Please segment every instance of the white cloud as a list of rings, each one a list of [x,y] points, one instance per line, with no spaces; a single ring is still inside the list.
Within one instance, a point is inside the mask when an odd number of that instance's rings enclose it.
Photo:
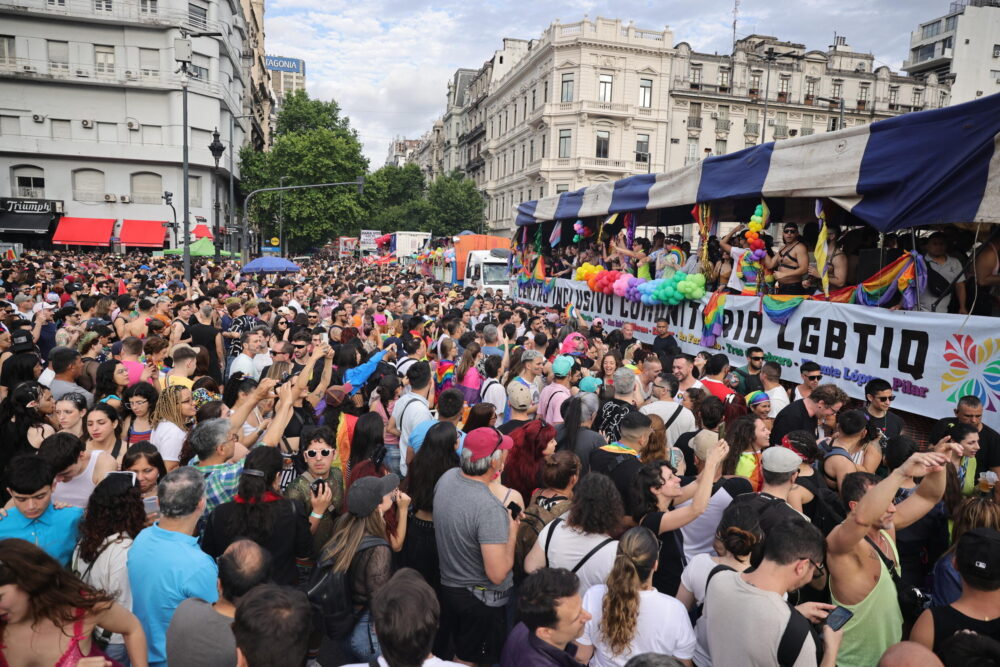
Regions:
[[[732,0],[676,0],[672,3],[625,0],[608,5],[590,0],[571,2],[560,0],[494,2],[443,0],[435,3],[389,0],[350,2],[342,0],[268,0],[266,17],[266,51],[271,54],[305,59],[308,90],[313,97],[336,100],[359,133],[373,167],[382,166],[390,140],[398,134],[411,139],[421,136],[443,112],[448,82],[459,67],[477,68],[501,46],[503,37],[537,38],[555,18],[567,24],[581,20],[584,14],[633,20],[638,28],[660,30],[669,25],[677,42],[686,41],[699,51],[729,53],[732,41]],[[808,48],[824,49],[833,42],[834,31],[847,37],[854,50],[874,53],[877,60],[897,70],[908,53],[909,33],[919,22],[943,14],[946,8],[940,0],[838,0],[742,0],[737,36],[756,32],[806,44]]]

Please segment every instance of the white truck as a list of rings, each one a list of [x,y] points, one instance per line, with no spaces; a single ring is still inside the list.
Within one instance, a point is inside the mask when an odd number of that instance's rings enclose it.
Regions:
[[[509,250],[498,248],[490,250],[470,250],[465,265],[465,273],[461,280],[464,287],[474,287],[479,294],[486,288],[492,288],[494,292],[509,290],[510,273],[508,268]]]
[[[395,238],[394,241],[396,256],[402,263],[408,263],[403,260],[409,260],[410,256],[416,253],[424,247],[431,235],[427,232],[399,231],[394,233]]]

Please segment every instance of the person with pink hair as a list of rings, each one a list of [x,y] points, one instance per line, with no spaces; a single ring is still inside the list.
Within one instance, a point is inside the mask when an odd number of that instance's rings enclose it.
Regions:
[[[558,354],[565,355],[581,356],[585,355],[588,347],[587,339],[581,334],[577,332],[573,332],[566,336],[562,343]]]

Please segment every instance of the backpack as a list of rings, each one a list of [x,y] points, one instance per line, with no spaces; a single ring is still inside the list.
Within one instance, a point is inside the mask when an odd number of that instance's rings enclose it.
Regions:
[[[360,615],[353,603],[349,575],[350,568],[344,571],[336,572],[332,569],[333,561],[328,559],[319,563],[313,571],[305,588],[305,592],[312,608],[313,625],[326,636],[332,639],[345,639],[350,635]],[[366,535],[361,541],[355,554],[354,558],[367,549],[388,544],[383,538]]]
[[[847,517],[838,494],[827,486],[820,475],[815,475],[811,477],[800,477],[795,483],[810,491],[814,496],[813,512],[809,520],[826,536]]]
[[[548,523],[568,511],[570,503],[568,498],[557,496],[558,500],[551,504],[547,503],[548,508],[541,506],[535,498],[520,515],[515,554],[515,573],[520,577],[523,573],[523,563],[526,556],[534,546],[541,531]]]

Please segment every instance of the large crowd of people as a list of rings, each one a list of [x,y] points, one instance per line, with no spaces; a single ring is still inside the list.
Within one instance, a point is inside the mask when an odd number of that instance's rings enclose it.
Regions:
[[[160,257],[38,252],[0,263],[0,495],[0,665],[274,667],[312,665],[691,666],[1000,665],[1000,435],[982,422],[983,404],[972,394],[928,431],[892,408],[893,386],[880,378],[867,382],[864,401],[852,400],[809,362],[790,372],[753,346],[742,360],[709,350],[687,355],[662,319],[651,342],[639,342],[632,323],[614,331],[592,321],[435,281],[408,267],[373,265],[320,253],[289,275],[240,274],[239,264],[196,261],[190,282],[177,260]]]

